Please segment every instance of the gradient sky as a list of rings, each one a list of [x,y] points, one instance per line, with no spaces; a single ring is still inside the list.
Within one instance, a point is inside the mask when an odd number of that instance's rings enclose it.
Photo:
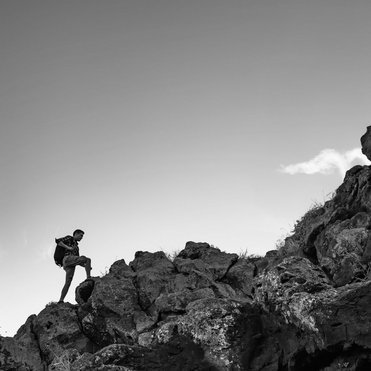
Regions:
[[[359,153],[359,139],[370,123],[371,97],[371,1],[343,0],[151,0],[1,1],[0,6],[0,169],[0,333],[11,337],[32,313],[39,313],[48,302],[58,300],[65,273],[53,263],[54,238],[65,236],[78,227],[87,232],[80,244],[80,252],[92,258],[93,275],[103,275],[114,261],[123,258],[129,264],[137,250],[174,252],[181,250],[187,241],[205,241],[225,251],[263,255],[291,230],[296,221],[316,202],[324,202],[341,183],[345,168],[357,163],[367,163]],[[84,278],[83,268],[78,270],[66,300],[74,303],[74,289]]]

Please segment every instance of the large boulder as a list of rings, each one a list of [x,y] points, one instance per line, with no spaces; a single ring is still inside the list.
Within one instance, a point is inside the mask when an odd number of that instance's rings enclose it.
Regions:
[[[253,280],[257,272],[257,266],[252,260],[248,259],[239,259],[228,271],[225,276],[223,281],[231,286],[239,296],[244,297],[244,296],[252,298],[253,284]]]
[[[274,268],[256,278],[256,290],[255,301],[266,313],[260,316],[262,322],[263,334],[262,342],[267,347],[269,341],[264,332],[278,321],[285,320],[281,330],[283,336],[280,341],[281,364],[290,364],[291,368],[297,370],[307,370],[311,369],[331,371],[340,370],[340,362],[348,365],[349,369],[358,370],[368,369],[371,363],[371,282],[367,280],[335,288],[331,284],[331,282],[320,268],[312,265],[309,260],[298,257],[291,257],[285,259]],[[366,364],[365,368],[357,368],[357,364]],[[278,364],[268,369],[279,370]],[[272,339],[276,339],[278,335],[274,334]],[[259,357],[255,357],[253,363],[257,361]],[[267,316],[271,317],[267,323]]]
[[[311,306],[315,300],[321,300],[320,296],[314,294],[332,289],[331,282],[323,271],[305,258],[292,256],[284,259],[283,261],[265,273],[258,276],[255,279],[254,301],[269,312],[273,310],[275,313],[279,313],[285,321],[305,331],[319,332],[310,314]]]
[[[370,161],[371,159],[371,126],[368,126],[367,129],[366,133],[360,139],[362,147],[362,152]]]
[[[179,314],[184,313],[188,304],[194,301],[205,298],[215,298],[215,294],[211,288],[203,288],[195,290],[184,290],[166,294],[162,294],[156,299],[155,303],[156,307],[161,315],[160,319],[172,314]]]
[[[90,352],[94,352],[97,348],[93,342],[82,332],[77,313],[77,307],[68,303],[58,304],[53,303],[45,307],[33,321],[33,331],[38,340],[38,345],[43,358],[49,363],[57,356],[61,355],[66,349],[76,349],[79,353]]]
[[[280,254],[284,257],[290,255],[306,257],[311,260],[314,264],[318,264],[325,270],[338,286],[353,282],[365,276],[367,267],[362,266],[368,258],[371,252],[366,252],[367,242],[371,225],[371,168],[367,166],[355,166],[347,172],[343,183],[336,191],[333,198],[323,205],[312,208],[299,220],[295,226],[293,234],[287,238],[280,250]]]
[[[79,304],[78,313],[79,318],[83,331],[93,342],[101,347],[114,343],[134,344],[137,340],[139,333],[154,325],[156,321],[151,318],[142,310],[138,300],[138,293],[135,284],[136,273],[127,265],[123,259],[114,263],[111,267],[108,274],[101,278],[96,278],[85,281],[78,286],[76,290],[76,300]]]
[[[99,346],[105,346],[114,343],[134,343],[137,337],[135,320],[135,312],[140,312],[140,308],[138,304],[137,293],[132,281],[128,279],[118,279],[106,276],[100,279],[96,280],[93,291],[85,304],[79,307],[78,314],[84,333]],[[83,291],[80,286],[79,291]]]
[[[201,267],[201,271],[205,271],[211,274],[213,279],[216,281],[222,279],[233,264],[237,262],[238,258],[238,254],[231,254],[222,252],[217,248],[211,246],[207,243],[197,243],[190,241],[186,243],[185,249],[178,254],[178,258],[185,259],[188,261],[188,265]],[[178,264],[178,270],[181,266],[183,273],[185,268]]]
[[[158,344],[151,348],[137,346],[129,346],[125,344],[113,344],[106,347],[97,352],[93,355],[85,355],[73,361],[71,365],[71,371],[89,371],[93,370],[110,371],[161,371],[165,370],[178,371],[192,371],[196,370],[205,371],[218,371],[218,369],[205,360],[204,353],[201,347],[184,336],[177,335],[172,338],[172,341],[166,344]]]
[[[368,232],[367,228],[370,217],[364,213],[358,213],[353,218],[342,221],[337,221],[323,230],[317,238],[315,242],[318,260],[321,267],[327,272],[334,282],[335,286],[342,286],[353,281],[358,278],[363,278],[366,273],[366,266],[362,265],[362,260],[368,236]]]
[[[335,193],[335,197],[329,203],[329,207],[333,214],[330,222],[341,219],[348,219],[360,212],[365,212],[369,213],[371,210],[371,185],[370,181],[371,177],[371,168],[368,166],[363,166],[357,165],[347,171],[343,183],[338,188]]]
[[[169,320],[159,325],[158,329],[155,330],[153,340],[157,344],[166,344],[171,343],[173,337],[179,334],[191,339],[195,344],[199,344],[205,353],[206,360],[215,366],[217,370],[239,369],[239,358],[233,350],[232,338],[230,336],[230,331],[234,326],[241,312],[242,305],[240,303],[225,299],[209,298],[203,298],[195,301],[189,304],[186,309],[186,314]]]
[[[135,283],[139,298],[139,304],[143,310],[149,310],[159,295],[165,292],[171,292],[171,284],[174,279],[175,274],[174,265],[163,252],[159,252],[153,253],[140,251],[136,253],[134,261],[129,264],[130,266],[136,274]]]

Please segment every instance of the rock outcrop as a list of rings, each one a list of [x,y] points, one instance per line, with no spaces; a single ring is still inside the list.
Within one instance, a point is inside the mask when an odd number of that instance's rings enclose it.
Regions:
[[[370,161],[371,159],[371,126],[368,126],[367,129],[366,133],[361,137],[362,152]]]
[[[241,257],[223,252],[207,243],[188,242],[185,247],[174,259],[170,259],[162,252],[137,252],[134,260],[129,265],[123,260],[116,261],[105,276],[84,281],[76,289],[76,304],[50,304],[37,315],[31,315],[13,339],[0,337],[0,370],[80,370],[121,370],[125,371],[158,370],[184,371],[199,370],[306,371],[371,370],[371,275],[369,268],[371,257],[371,169],[367,166],[355,166],[347,172],[343,183],[329,201],[308,211],[297,223],[291,236],[276,250],[270,251],[263,257]],[[371,132],[370,127],[362,138],[363,153],[371,155]]]

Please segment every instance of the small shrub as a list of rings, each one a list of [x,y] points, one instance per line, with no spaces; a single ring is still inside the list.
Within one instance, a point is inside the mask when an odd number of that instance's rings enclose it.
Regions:
[[[238,260],[255,261],[262,258],[262,256],[257,254],[250,254],[248,253],[248,249],[244,249],[246,250],[241,250],[238,254]]]
[[[248,252],[247,247],[245,250],[241,250],[238,254],[238,259],[245,259],[245,261],[248,257]]]
[[[322,204],[318,203],[314,203],[301,219],[297,220],[294,226],[293,231],[293,235],[295,235],[296,239],[301,240],[305,237],[307,230],[308,232],[308,227],[313,224],[313,222],[316,218],[324,213],[324,208]]]
[[[104,271],[100,271],[101,277],[106,276],[109,272],[109,268],[111,267],[105,266]]]
[[[276,242],[276,248],[281,256],[286,256],[297,255],[300,250],[305,246],[305,241],[307,234],[314,222],[316,218],[324,213],[324,205],[318,202],[314,202],[307,212],[299,219],[296,222],[291,232],[287,235],[283,237]]]
[[[172,263],[179,254],[180,252],[180,250],[175,250],[172,252],[166,252],[164,251],[165,254],[168,259],[169,259]]]
[[[66,351],[61,354],[62,355],[56,356],[55,356],[49,368],[52,371],[71,371],[71,363],[69,355],[70,354]]]

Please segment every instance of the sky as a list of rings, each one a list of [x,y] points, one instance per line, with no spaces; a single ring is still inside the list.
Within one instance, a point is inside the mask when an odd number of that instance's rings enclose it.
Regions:
[[[369,46],[371,2],[358,0],[154,0],[63,0],[0,0],[0,296],[0,334],[11,337],[32,313],[38,314],[49,302],[58,301],[64,281],[64,272],[53,262],[54,238],[69,235],[78,227],[86,232],[79,251],[92,259],[93,276],[102,276],[117,259],[132,261],[136,251],[162,251],[172,254],[183,249],[187,241],[207,242],[226,252],[263,255],[290,233],[296,221],[314,204],[325,202],[342,182],[346,170],[356,164],[370,164],[360,151],[360,140],[371,120],[371,50]],[[83,269],[78,268],[66,300],[75,304],[74,289],[85,277]]]

